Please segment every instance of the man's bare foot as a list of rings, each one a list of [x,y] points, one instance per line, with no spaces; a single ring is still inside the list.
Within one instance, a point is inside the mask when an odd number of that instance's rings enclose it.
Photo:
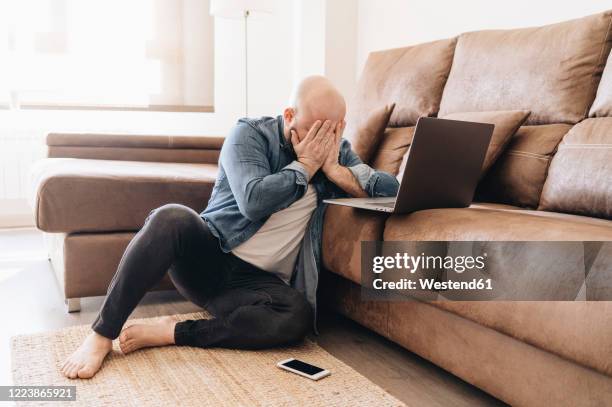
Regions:
[[[123,329],[119,337],[121,351],[125,354],[129,353],[144,347],[164,346],[174,344],[174,329],[177,321],[169,316],[161,317],[159,321],[153,324],[135,324]]]
[[[112,340],[96,333],[97,332],[91,332],[75,352],[71,356],[66,359],[61,368],[61,372],[67,377],[73,379],[78,378],[87,379],[93,377],[100,368],[106,355],[112,350]]]

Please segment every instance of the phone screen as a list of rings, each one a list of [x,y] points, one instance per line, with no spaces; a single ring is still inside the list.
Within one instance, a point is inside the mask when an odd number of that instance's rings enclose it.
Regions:
[[[318,367],[301,361],[296,359],[287,362],[282,365],[302,372],[308,375],[315,375],[325,370]]]

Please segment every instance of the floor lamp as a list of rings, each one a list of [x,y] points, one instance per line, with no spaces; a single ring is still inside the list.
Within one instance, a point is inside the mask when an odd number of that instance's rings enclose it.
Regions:
[[[244,26],[245,78],[245,116],[248,116],[248,22],[249,18],[258,17],[259,15],[272,14],[275,0],[211,0],[210,5],[210,14],[215,17],[228,18],[236,19],[241,18],[244,20]]]

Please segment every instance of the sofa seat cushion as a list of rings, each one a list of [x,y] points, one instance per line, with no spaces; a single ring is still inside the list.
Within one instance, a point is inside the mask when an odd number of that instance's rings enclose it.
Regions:
[[[354,208],[336,205],[328,205],[324,218],[322,242],[322,262],[325,268],[338,274],[358,284],[361,282],[361,241],[379,241],[383,239],[383,231],[388,215],[382,212],[361,210]]]
[[[383,241],[385,222],[389,219],[389,215],[381,212],[362,210],[354,208],[336,205],[329,205],[326,210],[323,228],[322,251],[322,261],[325,268],[358,284],[361,284],[361,241]],[[511,206],[496,204],[480,204],[491,208],[519,209]]]
[[[167,203],[179,203],[190,207],[199,212],[205,208],[211,193],[217,175],[217,164],[158,163],[62,158],[48,158],[39,162],[33,167],[30,200],[34,212],[37,228],[47,232],[88,232],[129,231],[138,230],[151,210]]]
[[[612,321],[612,302],[600,301],[589,302],[551,301],[498,302],[440,301],[431,304],[532,345],[556,354],[564,358],[595,369],[608,375],[612,375],[612,360],[609,356],[612,349],[612,335],[610,335],[610,321]]]
[[[384,240],[447,241],[607,241],[612,241],[612,221],[567,214],[521,209],[507,205],[481,204],[474,204],[467,208],[451,208],[424,210],[408,214],[391,216],[385,225]]]

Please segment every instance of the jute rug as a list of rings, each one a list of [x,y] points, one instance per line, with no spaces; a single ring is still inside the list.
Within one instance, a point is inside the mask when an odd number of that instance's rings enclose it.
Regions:
[[[299,346],[260,351],[250,351],[219,349],[203,349],[187,347],[167,347],[143,349],[127,355],[121,354],[116,341],[100,372],[91,380],[71,380],[63,377],[58,370],[62,362],[80,343],[89,331],[89,325],[83,325],[52,332],[14,337],[11,344],[14,385],[76,385],[77,401],[47,402],[53,406],[177,406],[402,406],[399,401],[314,343],[308,340]],[[316,382],[276,368],[277,361],[294,357],[331,370],[333,375]],[[205,313],[176,315],[179,320],[203,318]],[[155,318],[128,321],[149,322]],[[19,405],[42,405],[42,403],[20,403]]]

